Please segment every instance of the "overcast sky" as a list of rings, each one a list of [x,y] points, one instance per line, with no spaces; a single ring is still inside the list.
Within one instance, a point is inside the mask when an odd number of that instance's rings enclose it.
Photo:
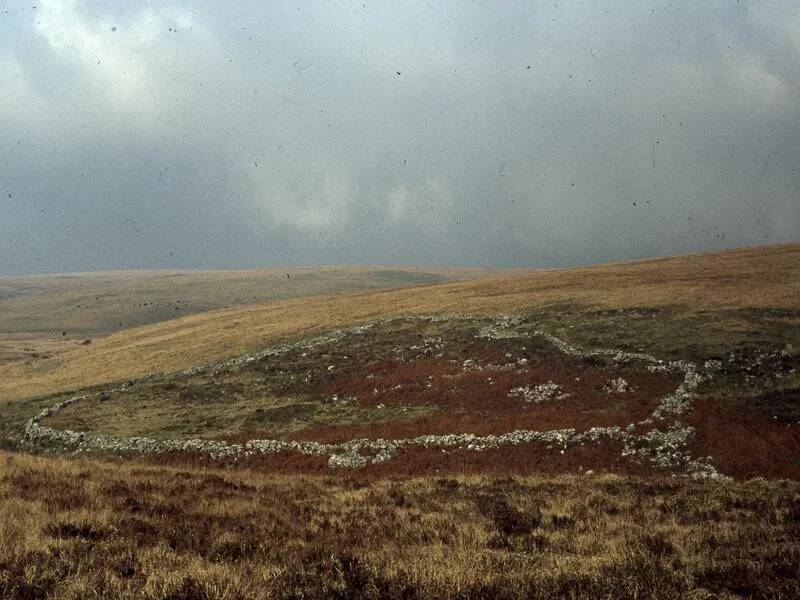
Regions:
[[[310,264],[419,264],[509,266],[560,266],[744,245],[800,241],[800,2],[775,0],[447,2],[236,2],[157,0],[142,3],[77,0],[6,0],[0,3],[0,274],[131,268],[233,268]]]

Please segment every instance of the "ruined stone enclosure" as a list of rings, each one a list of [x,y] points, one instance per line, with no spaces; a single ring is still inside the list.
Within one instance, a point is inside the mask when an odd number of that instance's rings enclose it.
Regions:
[[[269,349],[220,364],[198,367],[175,375],[150,377],[112,388],[64,399],[31,420],[26,427],[26,443],[32,448],[74,452],[204,456],[220,462],[295,461],[305,469],[356,469],[412,472],[471,469],[471,465],[540,471],[579,470],[654,471],[717,477],[712,458],[695,456],[688,450],[696,430],[684,423],[701,381],[711,378],[719,365],[679,361],[665,362],[646,354],[604,349],[580,349],[543,331],[522,317],[488,318],[466,316],[390,318]]]

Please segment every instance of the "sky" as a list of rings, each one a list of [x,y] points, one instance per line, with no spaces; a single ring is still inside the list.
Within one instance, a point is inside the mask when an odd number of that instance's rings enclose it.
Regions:
[[[185,1],[7,0],[0,2],[0,275],[133,268],[243,268],[327,264],[391,264],[558,267],[739,246],[800,242],[800,2],[776,0],[619,1],[389,2]]]

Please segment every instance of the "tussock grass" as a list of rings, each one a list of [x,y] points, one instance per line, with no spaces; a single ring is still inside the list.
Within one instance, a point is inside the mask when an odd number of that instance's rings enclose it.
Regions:
[[[769,598],[799,596],[800,543],[800,486],[786,482],[694,483],[688,480],[599,477],[436,477],[396,480],[320,477],[284,477],[248,471],[225,471],[0,454],[0,598],[23,598],[385,598],[720,597],[725,594]]]

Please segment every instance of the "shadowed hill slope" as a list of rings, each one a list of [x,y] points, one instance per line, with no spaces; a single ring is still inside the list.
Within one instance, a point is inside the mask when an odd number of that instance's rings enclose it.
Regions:
[[[26,276],[22,277],[0,277],[0,334],[32,334],[59,335],[65,331],[69,337],[100,335],[219,308],[256,304],[306,296],[415,286],[482,277],[492,274],[492,270],[448,268],[360,266],[356,267],[317,267],[228,271],[126,271]]]
[[[285,339],[364,321],[388,314],[456,312],[490,313],[511,312],[551,303],[567,303],[610,308],[667,306],[685,312],[754,308],[796,309],[800,307],[800,245],[743,249],[597,266],[587,268],[531,272],[399,290],[319,296],[213,311],[119,332],[95,344],[70,351],[52,359],[0,367],[0,401],[137,377],[153,371],[176,370],[252,351]]]

